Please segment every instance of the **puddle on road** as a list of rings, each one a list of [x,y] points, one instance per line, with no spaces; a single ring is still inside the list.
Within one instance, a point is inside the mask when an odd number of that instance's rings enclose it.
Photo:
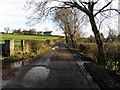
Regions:
[[[30,60],[22,60],[24,61],[15,62],[10,64],[10,67],[13,68],[17,68],[27,65],[31,63]]]
[[[25,60],[24,60],[11,63],[2,64],[2,69],[12,69],[22,67],[26,65],[28,65],[33,61],[29,59]],[[31,65],[48,65],[50,62],[50,58],[46,58],[42,60],[42,58],[40,61],[38,60]]]
[[[46,80],[49,74],[49,72],[50,70],[45,67],[39,66],[40,67],[35,67],[28,71],[28,72],[24,77],[22,81],[22,85],[27,88],[29,87],[33,87],[38,84],[38,80],[40,85],[40,82],[42,82]]]
[[[41,59],[39,62],[39,60],[32,64],[33,65],[38,65],[43,66],[41,65],[46,66],[50,63],[50,60],[52,59],[48,58],[45,58]]]
[[[22,60],[24,61],[19,61],[7,64],[4,65],[3,63],[2,68],[4,69],[10,69],[22,67],[22,66],[30,64],[32,62],[29,60]]]
[[[49,71],[50,70],[45,67],[39,66],[40,67],[35,67],[28,71],[29,72],[25,75],[24,80],[29,80],[33,81],[40,80],[44,80],[48,77]]]

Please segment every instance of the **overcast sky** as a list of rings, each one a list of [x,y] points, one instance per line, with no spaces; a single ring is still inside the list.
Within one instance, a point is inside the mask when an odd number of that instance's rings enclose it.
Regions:
[[[37,25],[33,27],[31,27],[27,25],[26,24],[27,20],[26,17],[26,13],[24,9],[24,5],[26,0],[0,0],[0,32],[4,31],[5,26],[6,27],[8,27],[11,29],[9,30],[22,28],[24,29],[35,28],[38,30],[36,31],[41,31],[45,29],[49,30],[53,30],[55,31],[53,26],[52,23],[51,23],[48,21],[45,22],[40,25]]]
[[[39,31],[43,30],[47,28],[47,30],[51,30],[56,31],[53,29],[55,29],[54,25],[47,20],[47,21],[41,24],[37,25],[33,27],[28,27],[26,24],[27,20],[26,17],[26,13],[24,9],[23,10],[24,6],[26,0],[0,0],[0,32],[4,31],[4,30],[5,27],[9,27],[11,29],[9,30],[23,28],[23,29],[36,28],[38,32]],[[92,31],[87,31],[87,34],[93,34]],[[115,3],[115,6],[117,6],[117,3]],[[56,34],[61,32],[55,32]]]
[[[1,23],[0,28],[3,32],[4,28],[4,27],[17,28],[21,27],[21,28],[25,26],[25,20],[26,22],[25,14],[23,10],[23,8],[24,0],[0,0],[1,1],[0,6],[0,25]]]

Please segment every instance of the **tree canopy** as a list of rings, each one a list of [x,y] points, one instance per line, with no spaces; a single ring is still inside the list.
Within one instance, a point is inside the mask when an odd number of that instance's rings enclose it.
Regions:
[[[90,25],[91,25],[92,31],[94,34],[96,41],[96,43],[98,47],[98,61],[101,65],[105,65],[105,58],[103,46],[103,42],[102,41],[100,32],[97,25],[97,16],[100,15],[106,18],[109,17],[110,12],[109,14],[108,12],[112,11],[112,12],[114,11],[119,13],[120,14],[119,10],[113,7],[110,6],[113,4],[114,0],[105,0],[103,3],[103,0],[29,0],[25,3],[27,3],[27,7],[26,8],[31,11],[32,11],[32,14],[28,17],[29,21],[29,23],[34,22],[34,24],[39,23],[41,19],[48,16],[52,16],[55,11],[63,8],[68,8],[80,10],[82,12],[88,17]]]

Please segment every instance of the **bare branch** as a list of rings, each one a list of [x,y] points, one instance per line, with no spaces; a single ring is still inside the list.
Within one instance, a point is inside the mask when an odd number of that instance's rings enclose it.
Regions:
[[[102,10],[101,12],[109,11],[112,10],[110,11],[115,11],[119,13],[120,15],[120,11],[116,9],[104,9],[106,10]]]
[[[97,2],[94,2],[94,5],[98,3],[99,0],[95,1]]]
[[[109,2],[98,11],[98,12],[94,14],[94,17],[98,15],[96,14],[98,14],[111,4],[113,0],[112,0]]]
[[[109,17],[104,17],[101,21],[99,25],[99,31],[104,20],[108,18]]]
[[[81,6],[76,2],[74,2],[74,6],[88,15],[89,15],[89,10],[88,9]]]
[[[89,3],[81,2],[80,2],[86,10],[87,8],[84,4],[84,3],[87,4]]]

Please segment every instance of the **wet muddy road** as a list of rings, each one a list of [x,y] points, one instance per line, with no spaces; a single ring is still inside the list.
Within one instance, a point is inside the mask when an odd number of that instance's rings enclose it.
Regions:
[[[71,54],[67,48],[62,44],[59,44],[53,48],[52,49],[51,51],[39,59],[35,61],[35,62],[25,66],[18,68],[20,69],[16,72],[14,77],[13,77],[8,81],[4,81],[3,84],[3,88],[84,88],[99,89],[97,85],[93,82],[88,79],[81,67],[80,67],[73,54]]]

